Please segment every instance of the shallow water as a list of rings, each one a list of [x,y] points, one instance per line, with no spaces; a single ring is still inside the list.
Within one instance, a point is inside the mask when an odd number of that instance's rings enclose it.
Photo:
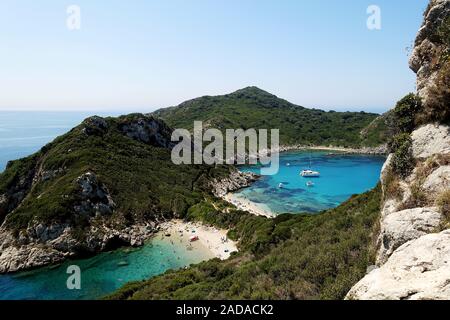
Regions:
[[[104,296],[116,290],[128,282],[143,280],[161,274],[170,269],[177,269],[200,262],[211,257],[204,250],[196,249],[188,251],[185,246],[180,244],[176,241],[172,244],[169,238],[162,238],[157,237],[143,247],[135,249],[122,249],[111,252],[99,254],[92,258],[83,260],[69,261],[59,266],[42,268],[27,272],[22,272],[10,275],[0,275],[0,300],[23,300],[27,299],[36,300],[71,300],[94,299]],[[81,290],[68,290],[66,282],[69,276],[66,272],[69,265],[78,265],[81,270]]]
[[[345,201],[354,194],[359,194],[369,190],[377,184],[385,157],[381,156],[351,155],[326,151],[293,151],[280,154],[280,169],[277,175],[271,176],[264,176],[250,187],[239,191],[238,194],[253,202],[266,204],[273,213],[316,213],[326,209],[333,208]],[[322,175],[318,178],[304,178],[299,175],[301,170],[310,168],[310,158],[312,170],[318,170]],[[243,166],[239,170],[260,173],[260,166]],[[311,180],[315,186],[309,187],[305,184]],[[282,188],[278,187],[282,182]]]

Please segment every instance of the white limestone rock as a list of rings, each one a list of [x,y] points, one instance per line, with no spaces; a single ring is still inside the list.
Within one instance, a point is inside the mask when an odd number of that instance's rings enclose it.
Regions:
[[[347,295],[346,299],[370,300],[403,300],[407,299],[414,300],[427,300],[450,299],[450,229],[438,234],[429,234],[407,243],[397,249],[385,264],[381,267],[372,271],[353,287]]]
[[[427,177],[423,185],[422,184],[422,189],[429,194],[438,194],[450,188],[450,166],[442,166],[438,168]]]
[[[392,213],[382,218],[380,234],[378,242],[380,246],[377,257],[377,264],[385,263],[389,257],[395,250],[408,241],[416,239],[435,230],[439,225],[441,221],[441,215],[436,208],[415,208]]]
[[[446,154],[450,153],[450,127],[445,125],[428,124],[419,128],[412,133],[412,144],[413,154],[414,158],[421,159],[425,159],[430,157],[436,154]]]

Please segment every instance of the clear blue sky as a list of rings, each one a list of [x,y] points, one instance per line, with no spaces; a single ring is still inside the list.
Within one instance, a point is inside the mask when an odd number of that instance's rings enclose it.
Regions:
[[[300,105],[327,109],[381,111],[387,110],[403,95],[415,89],[415,75],[408,68],[407,47],[411,46],[421,22],[428,0],[270,0],[162,0],[158,1],[142,0],[127,1],[121,0],[0,0],[0,110],[32,109],[37,110],[92,110],[149,111],[162,107],[173,105],[197,96],[223,94],[250,85],[254,85]],[[382,27],[381,31],[369,31],[366,26],[366,9],[371,3],[381,7]],[[70,32],[66,26],[66,8],[74,3],[81,8],[81,30]]]

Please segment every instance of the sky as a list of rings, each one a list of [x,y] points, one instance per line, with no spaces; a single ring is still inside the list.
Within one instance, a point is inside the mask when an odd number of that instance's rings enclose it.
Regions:
[[[323,109],[383,112],[392,107],[398,99],[415,89],[415,75],[408,67],[408,53],[421,23],[428,0],[269,0],[70,0],[0,0],[0,110],[84,110],[93,111],[110,110],[128,112],[149,112],[161,107],[171,106],[199,96],[225,94],[247,86],[257,86],[289,101],[306,107]],[[376,4],[381,10],[381,30],[369,30],[367,26],[367,7]],[[66,12],[70,4],[80,7],[80,30],[69,30],[67,20],[73,16]]]

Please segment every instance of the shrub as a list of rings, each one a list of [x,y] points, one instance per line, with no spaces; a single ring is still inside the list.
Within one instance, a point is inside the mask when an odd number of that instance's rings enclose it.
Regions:
[[[414,159],[412,153],[412,140],[409,133],[402,133],[395,136],[389,144],[390,152],[394,154],[393,157],[392,168],[394,173],[398,175],[402,178],[405,178],[410,175],[414,167]]]
[[[438,196],[436,200],[436,204],[439,208],[444,217],[446,223],[450,223],[450,190],[446,190]]]
[[[399,101],[397,102],[396,106],[393,110],[388,121],[388,125],[390,130],[393,134],[404,133],[411,133],[414,129],[416,125],[415,119],[417,114],[422,110],[422,103],[420,97],[412,93],[410,93]]]
[[[392,171],[392,169],[387,169],[389,170],[385,173],[384,186],[384,195],[385,199],[391,198],[394,199],[401,200],[403,197],[403,191],[400,184],[400,181],[397,175],[395,175]]]
[[[450,60],[448,60],[441,69],[435,81],[434,85],[430,88],[428,98],[425,103],[423,112],[419,116],[417,120],[418,123],[436,122],[440,122],[445,123],[450,121]]]

